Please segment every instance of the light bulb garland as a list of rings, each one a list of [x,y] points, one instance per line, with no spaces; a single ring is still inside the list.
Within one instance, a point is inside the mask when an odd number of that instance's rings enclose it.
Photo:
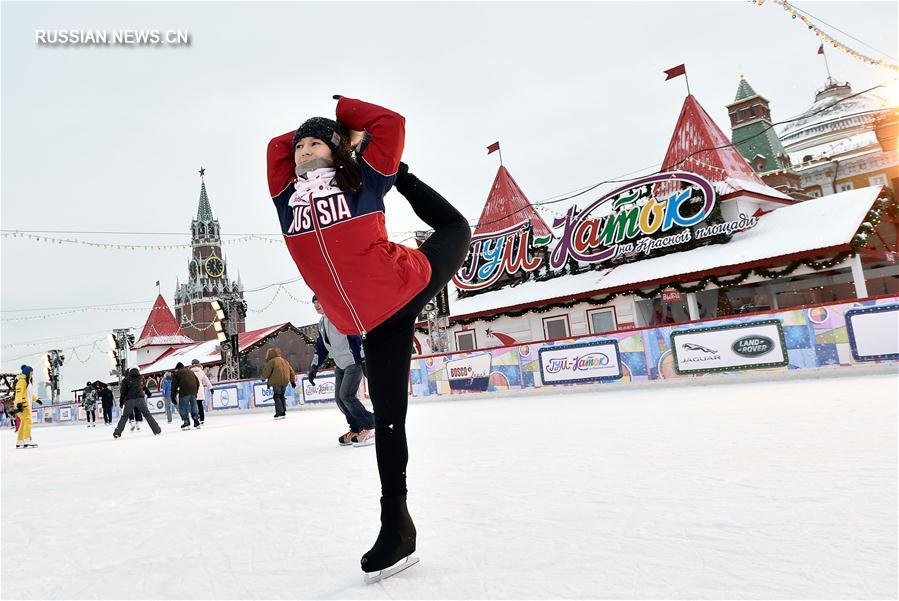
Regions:
[[[143,245],[110,243],[89,241],[73,238],[61,238],[16,231],[2,232],[2,238],[7,239],[18,238],[53,244],[65,244],[85,246],[104,249],[135,251],[163,251],[192,249],[193,245],[189,243],[185,244],[159,244]],[[284,244],[283,237],[270,238],[254,234],[231,239],[222,240],[218,243],[225,246],[257,241],[272,244]]]
[[[772,3],[780,6],[790,15],[792,19],[798,19],[804,23],[809,30],[813,31],[822,43],[826,43],[857,60],[869,64],[887,69],[893,71],[899,71],[899,65],[889,63],[883,59],[874,58],[856,51],[847,45],[837,40],[825,32],[799,11],[795,8],[786,0],[771,0]],[[766,0],[748,0],[759,6],[765,4]]]

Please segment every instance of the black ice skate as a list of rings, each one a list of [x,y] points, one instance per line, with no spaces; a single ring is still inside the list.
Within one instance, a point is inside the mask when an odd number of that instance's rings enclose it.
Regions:
[[[372,583],[389,577],[412,566],[418,562],[418,558],[410,557],[416,548],[416,530],[406,507],[406,496],[381,497],[381,528],[374,546],[362,557],[361,564],[362,570],[366,572],[365,583]]]

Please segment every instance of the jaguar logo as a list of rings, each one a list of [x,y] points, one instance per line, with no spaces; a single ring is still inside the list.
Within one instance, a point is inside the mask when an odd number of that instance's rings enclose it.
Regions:
[[[709,354],[716,354],[718,351],[693,343],[684,343],[683,346],[684,350],[698,351],[703,352]]]

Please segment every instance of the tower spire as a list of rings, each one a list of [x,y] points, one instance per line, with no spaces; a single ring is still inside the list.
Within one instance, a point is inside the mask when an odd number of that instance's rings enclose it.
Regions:
[[[199,174],[201,178],[201,187],[197,217],[197,221],[212,221],[213,217],[206,190],[204,177],[205,173],[205,168],[201,167],[199,171]]]

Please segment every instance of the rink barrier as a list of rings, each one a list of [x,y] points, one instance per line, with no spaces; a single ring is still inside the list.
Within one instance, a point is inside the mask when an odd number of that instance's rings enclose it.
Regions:
[[[856,366],[899,362],[899,296],[891,295],[850,301],[844,301],[590,335],[460,352],[413,357],[410,367],[409,396],[426,397],[597,383],[620,383],[697,378],[712,374],[738,375],[750,373],[848,369]],[[203,406],[208,411],[274,407],[272,391],[258,378],[215,383]],[[321,371],[312,386],[305,373],[297,374],[298,388],[287,387],[285,396],[287,407],[334,402],[335,371]],[[34,424],[86,422],[86,411],[74,402],[48,406],[33,405]],[[164,414],[165,406],[161,393],[147,399],[152,414]],[[363,380],[359,397],[367,397],[367,380]],[[114,403],[113,420],[118,420],[120,408]],[[103,422],[101,407],[98,402],[97,420]]]
[[[575,386],[582,383],[620,383],[697,378],[712,374],[739,376],[748,373],[845,369],[875,363],[895,363],[899,357],[899,296],[889,295],[849,301],[844,301],[672,324],[463,352],[413,357],[410,371],[411,389],[415,397],[465,394],[557,386]]]

